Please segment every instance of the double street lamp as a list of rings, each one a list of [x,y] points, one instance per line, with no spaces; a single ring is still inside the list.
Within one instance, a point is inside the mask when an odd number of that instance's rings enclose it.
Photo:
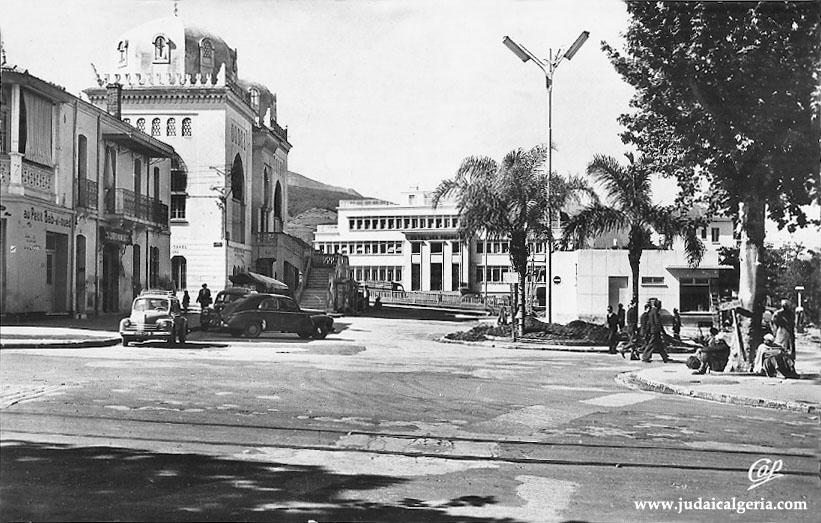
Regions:
[[[506,35],[503,40],[504,45],[524,62],[531,60],[541,69],[545,76],[548,99],[548,146],[547,193],[549,205],[551,191],[550,187],[552,174],[552,89],[554,72],[563,59],[571,60],[588,38],[590,33],[584,30],[564,53],[559,49],[554,58],[551,48],[547,60],[540,59],[523,46],[515,42]],[[553,248],[552,233],[552,209],[548,207],[548,239],[546,251],[546,299],[547,321],[552,323],[552,252]]]

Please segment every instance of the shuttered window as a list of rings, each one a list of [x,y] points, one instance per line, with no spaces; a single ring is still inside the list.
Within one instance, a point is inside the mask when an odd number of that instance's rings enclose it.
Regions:
[[[45,99],[31,93],[24,91],[23,95],[25,104],[26,132],[26,142],[24,154],[27,160],[50,166],[52,162],[52,136],[53,104]]]

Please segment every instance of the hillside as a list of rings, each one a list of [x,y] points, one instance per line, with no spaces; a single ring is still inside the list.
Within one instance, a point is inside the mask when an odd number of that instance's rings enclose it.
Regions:
[[[317,225],[324,224],[337,224],[337,213],[328,209],[318,208],[311,208],[289,219],[284,227],[284,231],[289,234],[299,238],[307,243],[312,244]]]
[[[335,212],[340,200],[368,199],[352,189],[334,186],[314,180],[297,173],[288,171],[288,213],[291,218],[313,208],[326,209]]]

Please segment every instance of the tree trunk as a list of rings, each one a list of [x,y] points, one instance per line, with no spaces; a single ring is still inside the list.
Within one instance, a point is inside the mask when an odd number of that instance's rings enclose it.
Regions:
[[[765,217],[765,203],[760,199],[748,197],[745,201],[739,204],[739,218],[741,233],[739,256],[740,267],[739,282],[739,299],[744,310],[739,316],[739,328],[748,364],[754,361],[756,349],[761,342],[762,338],[761,322],[764,310],[763,281],[763,267],[761,262],[764,255]],[[736,368],[740,370],[747,370],[740,360]]]
[[[524,333],[524,325],[526,298],[526,287],[527,261],[528,257],[526,237],[528,237],[524,231],[515,231],[511,234],[509,254],[513,268],[519,276],[519,296],[518,313],[513,317],[518,317],[518,321],[514,322],[518,325],[518,332],[521,337]]]

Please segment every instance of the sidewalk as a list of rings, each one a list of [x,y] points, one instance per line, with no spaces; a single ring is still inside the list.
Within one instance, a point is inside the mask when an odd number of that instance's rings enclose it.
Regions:
[[[120,343],[121,339],[117,332],[57,327],[21,326],[11,326],[3,325],[0,329],[0,349],[27,348],[74,348],[111,346]]]
[[[74,348],[111,346],[120,343],[121,339],[118,332],[120,319],[128,316],[128,313],[109,313],[82,319],[78,319],[68,315],[51,315],[34,318],[26,318],[16,321],[4,319],[0,326],[0,349],[27,348]],[[189,328],[199,328],[199,312],[188,312]]]
[[[631,387],[660,392],[671,393],[702,399],[739,405],[764,407],[804,412],[821,412],[821,336],[818,329],[812,329],[809,333],[799,334],[796,341],[796,369],[802,379],[771,378],[749,374],[717,373],[698,375],[685,366],[654,366],[643,370],[625,373],[617,377],[617,381]]]

